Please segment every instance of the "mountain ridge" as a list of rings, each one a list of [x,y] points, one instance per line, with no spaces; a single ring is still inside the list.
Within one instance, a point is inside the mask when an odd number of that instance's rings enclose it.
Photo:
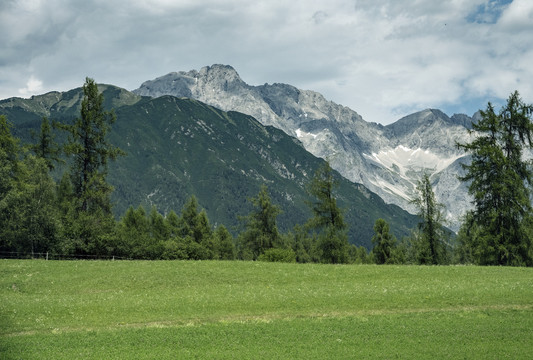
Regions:
[[[450,117],[438,109],[426,109],[407,116],[391,124],[385,126],[375,123],[366,122],[358,113],[349,108],[327,100],[317,92],[299,89],[291,85],[278,83],[253,86],[245,83],[234,68],[228,65],[216,64],[204,67],[198,71],[176,72],[143,83],[134,93],[145,96],[158,96],[164,94],[185,97],[191,97],[226,111],[234,110],[251,115],[265,125],[272,125],[299,139],[307,150],[316,156],[329,160],[332,167],[353,182],[360,183],[379,195],[388,203],[395,204],[413,213],[416,209],[408,202],[414,195],[417,182],[425,171],[430,174],[437,200],[445,204],[451,228],[457,230],[462,216],[471,206],[466,185],[445,171],[458,161],[467,161],[466,155],[454,146],[456,142],[467,142],[472,138],[468,131],[477,114],[473,118],[463,114],[455,114]],[[459,192],[461,196],[454,196],[454,192]],[[449,170],[458,168],[456,164]]]

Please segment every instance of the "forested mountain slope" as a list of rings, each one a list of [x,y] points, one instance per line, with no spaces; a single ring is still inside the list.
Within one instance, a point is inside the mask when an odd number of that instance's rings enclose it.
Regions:
[[[172,209],[179,211],[187,199],[194,194],[214,225],[223,224],[231,228],[239,225],[238,216],[246,216],[251,208],[247,199],[257,194],[262,184],[267,185],[274,203],[279,205],[283,212],[277,220],[281,229],[288,230],[296,224],[303,224],[311,215],[306,202],[309,198],[305,189],[314,172],[323,161],[307,152],[298,140],[271,126],[264,126],[251,116],[236,112],[225,112],[195,100],[166,96],[155,98],[143,97],[110,85],[100,85],[108,108],[114,108],[117,118],[110,135],[110,142],[126,151],[128,155],[110,164],[109,181],[114,187],[115,215],[120,216],[129,206],[156,205],[159,211],[166,213]],[[350,227],[349,242],[369,247],[376,218],[384,218],[398,237],[405,235],[416,225],[418,219],[395,205],[388,205],[378,196],[359,184],[352,183],[336,173],[339,184],[337,195],[339,205],[345,209],[345,218]],[[0,114],[5,114],[15,126],[12,132],[25,141],[30,141],[30,129],[38,130],[43,115],[61,122],[70,122],[78,116],[82,93],[81,88],[62,93],[55,92],[26,99],[13,98],[0,101]]]

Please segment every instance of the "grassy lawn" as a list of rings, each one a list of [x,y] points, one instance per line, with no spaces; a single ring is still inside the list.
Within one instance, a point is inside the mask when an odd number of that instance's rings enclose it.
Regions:
[[[245,358],[253,359],[264,358],[428,358],[531,359],[533,346],[533,269],[492,267],[349,266],[286,264],[252,262],[124,261],[60,261],[0,260],[0,359],[41,359]]]

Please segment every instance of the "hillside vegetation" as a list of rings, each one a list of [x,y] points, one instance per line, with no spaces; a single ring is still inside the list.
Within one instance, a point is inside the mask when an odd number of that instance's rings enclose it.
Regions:
[[[299,141],[274,128],[264,126],[251,116],[235,112],[225,112],[194,100],[173,97],[143,98],[112,86],[103,86],[101,91],[93,79],[87,78],[80,95],[76,90],[65,93],[50,93],[27,100],[13,98],[0,102],[0,108],[15,119],[19,132],[28,137],[38,118],[42,116],[37,142],[21,145],[21,137],[12,134],[13,122],[0,112],[0,173],[4,180],[0,185],[0,257],[33,257],[38,254],[78,257],[119,257],[132,259],[261,260],[294,262],[405,264],[461,264],[533,266],[533,208],[531,204],[533,177],[530,161],[524,160],[524,151],[533,148],[533,105],[524,104],[516,90],[498,113],[490,103],[472,128],[477,134],[471,142],[454,144],[471,155],[472,163],[462,165],[464,173],[459,179],[468,184],[468,193],[474,197],[474,209],[468,212],[456,238],[445,229],[445,208],[436,199],[430,177],[426,172],[417,182],[416,193],[410,202],[417,210],[419,219],[394,206],[389,205],[362,185],[349,182],[332,169],[328,161],[316,158],[305,150]],[[53,129],[61,131],[62,142],[57,142]],[[79,108],[81,116],[74,119],[72,113]],[[51,124],[46,115],[58,115]],[[116,106],[116,112],[108,110],[110,105]],[[182,207],[181,216],[175,210]]]
[[[237,217],[246,215],[250,210],[247,199],[257,194],[263,184],[269,187],[274,203],[280,206],[284,214],[279,220],[280,230],[286,231],[307,220],[311,214],[305,202],[309,200],[305,187],[317,169],[324,161],[307,152],[298,140],[273,127],[263,126],[253,117],[236,112],[225,112],[195,100],[166,96],[154,99],[139,96],[120,88],[109,85],[97,85],[103,95],[105,110],[115,109],[116,118],[108,137],[110,143],[124,150],[128,155],[109,163],[109,182],[115,189],[112,195],[113,211],[117,218],[123,215],[130,206],[143,205],[148,212],[153,204],[163,214],[180,210],[191,195],[195,195],[213,224],[223,224],[231,230],[241,225]],[[386,220],[399,238],[408,235],[418,219],[396,206],[387,204],[378,196],[359,184],[352,183],[336,173],[335,177],[339,181],[338,202],[345,211],[346,220],[349,225],[349,242],[370,248],[374,222],[380,217]],[[32,130],[38,133],[43,116],[64,124],[71,124],[79,115],[84,92],[79,88],[63,93],[55,92],[26,99],[14,98],[0,101],[0,115],[4,114],[13,125],[13,134],[24,143],[36,142],[30,136]],[[64,142],[66,136],[58,131],[57,142]],[[64,168],[58,167],[55,177],[60,178]]]
[[[308,359],[339,358],[436,358],[530,359],[533,340],[533,268],[456,266],[438,267],[404,266],[293,264],[232,261],[48,261],[0,260],[0,359],[27,359],[220,358],[297,358]]]

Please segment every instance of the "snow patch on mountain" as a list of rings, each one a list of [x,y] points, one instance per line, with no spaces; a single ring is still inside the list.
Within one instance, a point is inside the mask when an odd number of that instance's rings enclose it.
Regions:
[[[295,131],[296,133],[297,138],[301,139],[304,138],[311,137],[314,139],[316,139],[318,136],[318,134],[309,133],[302,131],[300,128]]]
[[[378,152],[374,152],[370,155],[363,152],[363,156],[367,159],[385,167],[390,170],[396,172],[402,176],[407,176],[414,171],[418,172],[425,170],[433,172],[439,172],[446,168],[455,161],[462,155],[446,156],[441,156],[432,152],[431,150],[419,148],[415,149],[411,149],[402,145],[396,147],[384,149]]]

